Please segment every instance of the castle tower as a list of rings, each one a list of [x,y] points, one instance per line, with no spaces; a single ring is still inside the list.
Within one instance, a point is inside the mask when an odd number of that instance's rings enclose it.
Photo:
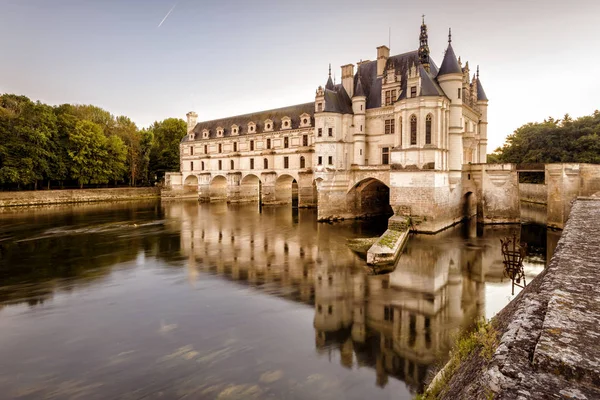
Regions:
[[[479,163],[487,163],[487,128],[488,122],[487,115],[488,103],[488,99],[486,95],[480,80],[479,75],[479,66],[477,68],[476,81],[477,105],[481,113],[481,118],[479,122],[479,134],[480,138],[478,152],[479,159]]]
[[[461,178],[461,174],[463,158],[463,140],[462,136],[463,132],[462,115],[462,94],[463,72],[459,64],[451,44],[451,31],[449,31],[448,42],[448,46],[443,60],[437,76],[437,80],[445,93],[451,100],[450,109],[450,117],[448,135],[448,145],[449,155],[448,166],[451,174],[450,179],[451,183],[457,183]]]
[[[352,99],[354,134],[353,132],[354,150],[354,164],[361,165],[365,165],[366,149],[366,145],[365,141],[366,135],[366,123],[365,119],[366,115],[366,97],[361,82],[360,75],[358,75],[356,90]]]
[[[342,71],[342,84],[344,88],[351,99],[353,97],[354,81],[354,64],[348,64],[341,67]]]

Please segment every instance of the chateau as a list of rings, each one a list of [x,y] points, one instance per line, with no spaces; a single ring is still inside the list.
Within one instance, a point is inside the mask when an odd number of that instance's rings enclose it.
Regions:
[[[226,200],[232,202],[260,200],[262,204],[278,204],[296,201],[300,207],[317,207],[319,220],[360,217],[384,213],[410,216],[419,223],[423,231],[435,232],[460,220],[464,214],[465,202],[471,207],[461,184],[468,178],[463,165],[485,163],[487,151],[487,113],[488,101],[479,76],[479,67],[475,73],[455,55],[450,32],[445,55],[439,67],[430,56],[427,28],[423,20],[417,50],[395,55],[385,46],[377,46],[376,59],[341,66],[341,84],[332,82],[331,66],[326,84],[317,88],[313,102],[204,122],[197,122],[197,113],[187,113],[188,134],[182,139],[180,172],[167,174],[166,184],[174,191],[191,193],[202,201]]]

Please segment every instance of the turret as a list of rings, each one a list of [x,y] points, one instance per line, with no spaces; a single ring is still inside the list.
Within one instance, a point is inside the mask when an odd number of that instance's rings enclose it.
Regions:
[[[357,78],[356,90],[352,98],[353,118],[354,131],[353,135],[354,147],[354,163],[358,165],[365,165],[366,150],[365,146],[366,128],[365,118],[366,112],[366,98],[359,74]]]
[[[450,107],[449,138],[448,142],[449,146],[449,156],[448,165],[451,172],[454,171],[455,176],[451,178],[451,181],[456,181],[460,179],[459,173],[462,169],[463,155],[463,143],[462,139],[463,125],[461,120],[462,116],[462,95],[463,73],[455,54],[451,44],[451,31],[449,31],[448,42],[448,46],[436,79],[451,102]]]
[[[487,115],[488,103],[488,99],[486,95],[480,80],[479,75],[479,66],[477,67],[476,80],[477,106],[481,114],[481,118],[479,122],[479,135],[480,137],[478,153],[479,157],[479,163],[487,163],[487,128],[488,122]]]
[[[196,126],[198,115],[196,112],[191,111],[186,114],[187,120],[187,133],[189,134],[194,128]]]

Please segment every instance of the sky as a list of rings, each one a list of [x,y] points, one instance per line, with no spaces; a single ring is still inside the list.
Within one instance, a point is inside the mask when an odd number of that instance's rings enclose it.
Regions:
[[[418,49],[422,13],[428,26],[431,55],[439,67],[446,47],[448,27],[452,27],[453,49],[473,70],[480,64],[480,78],[489,99],[488,148],[490,152],[503,143],[506,136],[525,123],[539,121],[551,116],[559,119],[567,112],[573,117],[590,114],[600,107],[597,94],[600,90],[600,0],[496,0],[362,1],[210,0],[0,0],[0,93],[16,93],[53,105],[65,103],[98,105],[116,115],[127,115],[140,127],[146,127],[155,121],[171,117],[185,118],[187,111],[196,111],[201,121],[313,101],[317,86],[325,84],[329,62],[339,83],[341,65],[376,59],[376,46],[390,44],[392,55]]]

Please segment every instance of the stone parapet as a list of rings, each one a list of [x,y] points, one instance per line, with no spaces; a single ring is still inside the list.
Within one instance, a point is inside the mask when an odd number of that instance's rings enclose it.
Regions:
[[[0,207],[17,206],[29,206],[53,204],[74,203],[109,201],[115,201],[150,198],[159,198],[161,193],[158,187],[150,188],[124,188],[90,189],[57,190],[35,191],[5,192],[0,192]]]

